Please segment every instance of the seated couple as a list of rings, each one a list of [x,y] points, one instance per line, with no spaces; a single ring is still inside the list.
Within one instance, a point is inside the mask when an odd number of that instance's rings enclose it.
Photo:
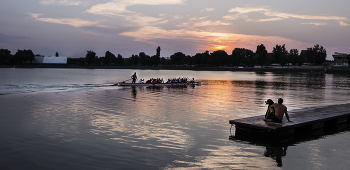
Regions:
[[[292,122],[289,120],[289,116],[287,112],[287,107],[282,104],[284,99],[280,98],[278,99],[278,103],[274,103],[271,99],[269,99],[264,103],[269,104],[264,120],[263,118],[262,120],[270,122],[275,122],[279,123],[282,122],[283,116],[285,114],[288,121],[288,122]]]

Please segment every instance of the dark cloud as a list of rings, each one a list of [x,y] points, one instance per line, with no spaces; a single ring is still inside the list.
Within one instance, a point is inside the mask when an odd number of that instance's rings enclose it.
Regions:
[[[0,42],[7,42],[12,39],[18,40],[21,39],[32,39],[30,37],[22,36],[9,36],[4,34],[0,34]]]

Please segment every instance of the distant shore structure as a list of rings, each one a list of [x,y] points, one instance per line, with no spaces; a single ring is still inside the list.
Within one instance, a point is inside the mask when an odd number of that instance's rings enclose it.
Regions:
[[[348,66],[348,62],[347,57],[348,54],[344,53],[340,53],[336,52],[332,55],[334,59],[334,67],[337,67]]]
[[[65,66],[67,65],[67,61],[68,57],[60,57],[42,56],[37,55],[34,59],[31,64],[34,65],[50,65]],[[27,65],[28,63],[30,61],[27,61]]]

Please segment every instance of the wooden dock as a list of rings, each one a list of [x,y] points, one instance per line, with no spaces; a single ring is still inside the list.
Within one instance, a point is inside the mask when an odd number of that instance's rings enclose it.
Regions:
[[[263,121],[264,115],[232,120],[228,121],[231,125],[235,125],[235,138],[241,138],[245,140],[253,139],[255,140],[257,139],[266,142],[280,143],[289,142],[294,140],[298,137],[309,136],[318,136],[324,134],[325,130],[332,129],[339,130],[346,129],[350,123],[350,103],[346,104],[334,105],[294,110],[288,112],[290,119],[293,122],[288,122],[284,116],[282,123],[269,122]]]

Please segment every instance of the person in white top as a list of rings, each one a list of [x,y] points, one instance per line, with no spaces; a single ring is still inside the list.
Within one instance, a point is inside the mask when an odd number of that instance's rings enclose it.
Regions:
[[[138,84],[139,84],[143,83],[144,79],[140,79],[138,82]]]

